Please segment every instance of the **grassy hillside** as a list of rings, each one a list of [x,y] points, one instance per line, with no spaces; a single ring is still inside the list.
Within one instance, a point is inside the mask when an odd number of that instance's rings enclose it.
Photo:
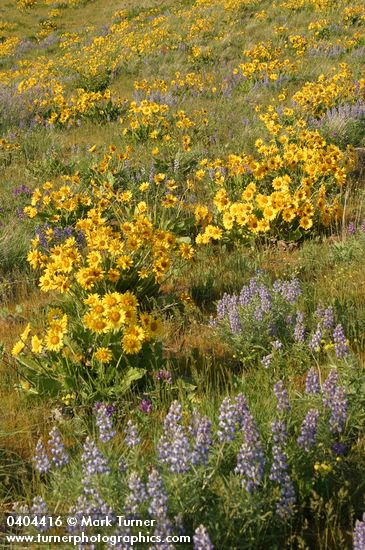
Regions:
[[[0,2],[0,508],[4,513],[0,533],[10,533],[8,513],[109,515],[113,513],[157,519],[153,533],[166,540],[161,548],[304,549],[359,549],[365,546],[364,503],[365,195],[365,4],[340,0],[261,1],[255,0],[137,1],[91,0],[12,0]],[[118,529],[85,529],[91,534],[138,536],[138,530]],[[153,542],[135,539],[133,548],[150,548]],[[169,535],[191,537],[185,541],[166,541]],[[65,526],[47,529],[50,534],[66,533]],[[96,547],[116,547],[111,538]],[[38,533],[35,526],[18,532]],[[131,548],[125,539],[119,548]]]

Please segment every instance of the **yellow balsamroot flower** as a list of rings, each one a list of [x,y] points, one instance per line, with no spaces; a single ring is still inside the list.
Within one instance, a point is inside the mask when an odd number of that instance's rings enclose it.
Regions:
[[[193,255],[194,255],[194,251],[193,247],[189,244],[185,243],[181,243],[183,244],[180,244],[179,250],[181,257],[188,260],[192,259]]]
[[[122,308],[127,309],[127,308],[131,308],[135,309],[139,306],[138,301],[136,297],[132,292],[128,291],[120,295],[120,299],[119,302]]]
[[[117,266],[124,270],[130,269],[133,265],[133,261],[131,257],[127,255],[123,255],[119,257],[118,257],[116,261]]]
[[[59,333],[52,330],[51,330],[46,333],[44,341],[45,341],[45,346],[47,350],[52,351],[60,351],[64,345],[63,338],[62,334]]]
[[[228,198],[227,193],[225,189],[220,189],[216,194],[214,198],[214,203],[216,206],[219,212],[221,212],[229,207],[230,203],[230,201]]]
[[[123,351],[127,354],[137,354],[142,348],[142,343],[140,339],[133,334],[125,334],[122,339],[121,343]]]
[[[100,362],[105,364],[109,363],[112,359],[112,352],[107,348],[103,347],[99,347],[95,352],[93,355],[93,358]]]
[[[222,231],[219,227],[211,225],[208,225],[205,230],[205,234],[210,238],[214,240],[220,240],[222,237]]]
[[[226,230],[230,230],[233,228],[233,224],[235,219],[233,215],[229,212],[225,212],[223,216],[223,225]]]
[[[310,229],[311,228],[313,224],[313,220],[307,216],[303,216],[300,220],[300,227],[306,230]]]
[[[34,335],[31,340],[31,348],[32,352],[36,354],[40,354],[41,353],[43,349],[42,340],[36,335]]]
[[[258,221],[257,231],[260,232],[268,232],[270,229],[270,225],[268,220],[266,219],[262,219]]]
[[[117,282],[120,278],[120,272],[116,269],[109,269],[107,273],[107,277],[109,281],[113,282]]]
[[[115,332],[119,330],[125,324],[126,320],[126,314],[124,310],[119,307],[114,307],[116,308],[109,309],[105,314],[105,318],[108,324],[108,328],[114,331]]]
[[[17,357],[23,350],[25,346],[24,342],[20,340],[13,346],[11,353],[14,357]]]
[[[269,221],[270,221],[274,220],[277,214],[277,210],[271,207],[272,206],[268,206],[263,209],[264,218]]]
[[[248,185],[245,190],[242,194],[241,196],[242,200],[246,201],[250,201],[253,200],[255,192],[256,192],[256,185],[252,183]]]
[[[200,205],[195,208],[195,213],[194,211],[196,222],[197,224],[204,220],[208,217],[209,213],[208,208],[205,206]]]
[[[143,183],[139,185],[139,190],[142,192],[144,192],[148,190],[150,186],[150,183],[148,182],[143,182]]]
[[[91,267],[89,268],[81,268],[76,274],[76,280],[80,286],[86,290],[90,290],[94,286],[96,282],[98,282],[102,280],[104,276],[104,272],[101,268]]]
[[[139,277],[141,278],[139,279],[144,279],[148,278],[150,274],[148,270],[146,269],[142,269],[137,272]]]
[[[23,210],[24,213],[30,218],[34,218],[37,214],[37,209],[33,206],[26,206]]]
[[[178,201],[178,198],[175,196],[171,194],[167,194],[162,201],[162,206],[167,209],[170,208],[174,207]]]
[[[165,179],[166,178],[166,174],[162,173],[159,173],[154,176],[154,183],[158,185],[162,183]]]

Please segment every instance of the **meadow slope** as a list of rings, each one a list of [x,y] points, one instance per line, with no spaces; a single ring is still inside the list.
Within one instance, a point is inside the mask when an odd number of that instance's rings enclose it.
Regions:
[[[82,548],[251,549],[363,550],[365,546],[365,270],[365,3],[342,0],[185,0],[178,2],[95,0],[0,0],[0,513],[0,531],[5,549],[8,534],[105,535],[94,547],[91,539]],[[115,514],[156,521],[153,528],[116,525]],[[113,518],[113,528],[80,527],[82,516],[107,517]],[[77,527],[67,529],[64,520],[69,513],[78,519]],[[37,542],[33,548],[54,548],[60,544]],[[63,518],[63,526],[50,524],[49,515]],[[35,519],[30,527],[21,524],[25,514]]]

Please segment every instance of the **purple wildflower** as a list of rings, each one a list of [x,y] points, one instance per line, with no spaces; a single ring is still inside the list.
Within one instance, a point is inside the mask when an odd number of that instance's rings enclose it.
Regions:
[[[304,342],[305,336],[304,315],[305,314],[301,311],[297,311],[295,327],[294,328],[294,340],[297,342]]]
[[[331,415],[329,420],[330,428],[331,432],[335,433],[339,433],[343,430],[347,417],[347,396],[345,388],[342,386],[338,386],[335,391],[332,398],[331,403]]]
[[[147,414],[150,414],[152,411],[152,404],[151,400],[147,398],[143,398],[140,403],[139,408],[141,411]]]
[[[348,235],[352,235],[351,236],[355,235],[356,231],[356,226],[354,222],[352,221],[351,220],[348,224],[347,231]]]
[[[283,381],[279,380],[274,386],[274,393],[277,399],[277,409],[279,413],[282,413],[289,410],[290,409],[288,392],[287,391],[284,386]]]
[[[319,379],[317,371],[315,367],[312,367],[308,372],[307,374],[305,386],[305,390],[307,394],[319,394],[320,392],[320,386]]]
[[[51,464],[43,443],[41,439],[39,439],[36,446],[35,450],[35,454],[33,458],[34,466],[36,470],[40,473],[46,473],[49,471]]]
[[[225,397],[220,407],[219,415],[218,428],[217,434],[219,442],[226,442],[231,441],[235,438],[237,419],[237,413],[236,406],[229,397]]]
[[[272,355],[270,354],[265,356],[261,358],[261,363],[267,370],[270,367],[271,363]]]
[[[207,464],[210,449],[213,444],[212,435],[211,422],[209,418],[201,415],[194,410],[193,421],[193,425],[190,429],[190,432],[193,437],[193,448],[191,456],[191,463],[194,465]]]
[[[321,343],[322,337],[322,330],[321,325],[322,324],[318,323],[315,333],[312,336],[311,340],[308,345],[309,345],[310,350],[314,353],[318,353],[320,350]]]
[[[337,369],[332,369],[323,385],[322,390],[324,395],[323,402],[323,403],[325,407],[329,407],[333,398],[335,392],[338,384],[338,373]]]
[[[203,525],[200,525],[195,531],[193,538],[194,544],[194,550],[214,550],[214,547],[210,540],[208,533],[206,529]]]
[[[128,420],[126,429],[125,430],[125,441],[126,445],[130,448],[132,448],[140,444],[141,443],[141,439],[138,435],[138,431],[137,427],[133,424],[132,420]]]
[[[163,433],[157,447],[160,461],[165,464],[169,465],[171,472],[176,473],[186,473],[189,469],[189,464],[191,457],[189,441],[185,429],[181,424],[182,416],[182,406],[176,401],[173,402],[165,419]]]
[[[107,460],[97,447],[95,441],[91,437],[87,437],[84,444],[83,449],[83,453],[81,457],[81,461],[83,466],[83,478],[82,482],[85,488],[90,485],[91,479],[94,475],[101,474],[108,474],[110,471]]]
[[[339,442],[335,442],[332,447],[332,450],[334,454],[338,456],[343,456],[347,454],[348,448],[346,444]]]
[[[362,519],[363,520],[356,520],[353,536],[353,550],[364,550],[365,548],[365,514],[364,512]]]
[[[307,453],[316,443],[318,421],[320,413],[317,409],[311,409],[307,414],[302,424],[301,428],[301,432],[297,440],[298,445],[303,448]]]
[[[237,302],[238,298],[235,296],[231,296],[228,305],[228,317],[232,334],[237,334],[241,332],[242,328],[239,314],[237,306]]]
[[[97,403],[95,407],[96,419],[96,424],[99,430],[99,437],[102,442],[105,443],[109,441],[116,435],[116,431],[113,425],[112,415],[114,411],[114,406],[109,406],[104,403]]]
[[[262,480],[265,462],[265,457],[261,443],[259,433],[255,422],[248,409],[245,414],[241,425],[244,439],[237,457],[237,465],[234,471],[237,475],[241,476],[241,483],[248,493],[252,494],[259,485]]]
[[[37,530],[41,531],[45,531],[50,528],[50,517],[49,519],[50,514],[47,505],[43,499],[39,496],[33,498],[33,503],[31,509],[31,513],[34,519],[38,520],[36,524]],[[43,520],[41,524],[42,518],[45,518],[44,525],[43,524]]]
[[[165,380],[168,384],[172,384],[172,376],[170,371],[166,370],[159,370],[156,374],[156,379],[160,381]]]
[[[61,467],[67,464],[69,459],[64,447],[59,430],[55,426],[49,433],[50,438],[48,442],[51,450],[52,460],[56,467]]]
[[[136,517],[139,513],[139,508],[147,499],[147,494],[146,490],[145,485],[140,478],[136,472],[132,472],[128,479],[128,483],[129,493],[125,501],[125,511],[128,516]]]
[[[151,517],[158,521],[155,527],[154,534],[164,540],[168,536],[172,534],[172,524],[168,517],[167,499],[168,500],[166,492],[163,486],[162,480],[157,470],[153,470],[148,476],[147,487],[148,496],[150,497],[150,502],[148,510]],[[166,545],[166,549],[175,547]]]
[[[273,460],[269,476],[270,480],[275,482],[279,485],[280,491],[280,497],[276,505],[276,511],[279,516],[284,519],[292,514],[294,505],[296,501],[294,487],[288,472],[288,465],[285,450],[285,446],[287,435],[285,424],[279,420],[277,420],[272,423],[272,430],[274,443],[272,451],[273,455]]]
[[[340,359],[346,356],[349,350],[346,338],[344,332],[344,330],[341,324],[338,324],[335,328],[333,332],[333,335],[334,345],[336,357]]]
[[[323,328],[327,330],[331,330],[333,326],[334,322],[334,318],[333,309],[332,307],[328,307],[323,311],[322,318],[322,324]]]

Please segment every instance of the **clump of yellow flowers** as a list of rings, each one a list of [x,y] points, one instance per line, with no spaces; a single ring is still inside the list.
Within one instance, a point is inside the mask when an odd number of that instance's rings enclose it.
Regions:
[[[266,112],[259,115],[272,136],[272,140],[257,139],[255,144],[258,155],[230,155],[224,160],[220,159],[210,162],[206,159],[202,161],[201,167],[195,174],[197,180],[204,180],[208,172],[213,173],[213,180],[216,187],[212,204],[198,204],[195,209],[196,224],[201,230],[196,239],[196,244],[206,244],[223,239],[246,238],[253,234],[268,234],[274,237],[297,239],[313,227],[327,226],[331,223],[338,223],[342,216],[341,198],[344,185],[348,174],[352,169],[354,158],[352,150],[342,151],[336,146],[325,141],[319,132],[307,129],[305,120],[297,116],[292,109],[286,108],[280,117],[277,110],[271,105]]]
[[[42,291],[58,298],[59,306],[50,308],[42,330],[28,325],[13,348],[12,353],[25,367],[34,371],[37,364],[41,373],[49,369],[48,375],[59,383],[66,390],[74,390],[80,380],[100,379],[100,368],[113,369],[122,379],[127,366],[136,366],[137,355],[143,368],[148,367],[148,354],[156,354],[155,342],[162,336],[162,320],[152,312],[160,285],[179,262],[189,261],[193,256],[193,247],[157,222],[153,208],[140,198],[150,187],[149,181],[139,185],[135,191],[125,189],[109,169],[109,163],[128,157],[127,153],[118,155],[114,146],[99,165],[94,167],[94,177],[86,180],[79,175],[62,176],[58,182],[49,181],[34,190],[30,203],[24,210],[28,217],[46,221],[45,225],[37,232],[28,255],[29,264],[39,273],[39,286]],[[153,186],[160,187],[159,178],[155,176]]]

